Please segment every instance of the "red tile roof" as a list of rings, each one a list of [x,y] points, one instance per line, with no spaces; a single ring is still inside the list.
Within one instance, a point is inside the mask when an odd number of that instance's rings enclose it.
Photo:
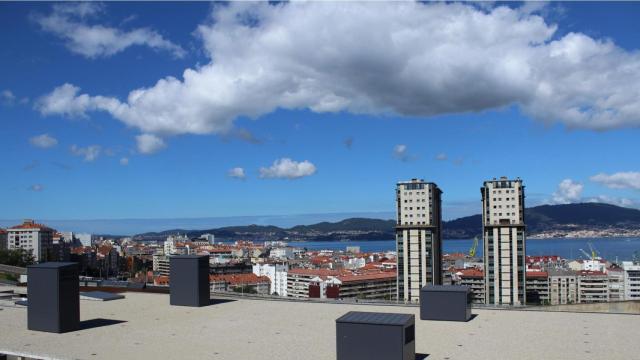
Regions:
[[[253,273],[245,273],[243,274],[231,274],[213,275],[209,275],[210,282],[226,282],[232,285],[247,284],[270,283],[270,279],[265,276],[259,276]]]
[[[462,277],[473,278],[480,278],[484,277],[484,272],[481,270],[474,268],[469,268],[465,269],[461,269],[455,273]]]
[[[355,273],[345,274],[337,276],[337,277],[342,283],[368,281],[381,280],[392,280],[396,279],[397,275],[396,271],[379,271],[373,272],[369,271],[364,273]]]
[[[548,272],[540,271],[527,271],[526,274],[526,278],[548,278]]]
[[[52,229],[45,225],[36,223],[34,221],[30,220],[25,220],[22,224],[16,225],[9,228],[9,230],[20,229],[37,229],[47,231],[55,231]]]
[[[296,275],[319,276],[336,276],[340,274],[339,272],[335,270],[325,269],[312,269],[297,268],[293,269],[289,269],[288,274]]]

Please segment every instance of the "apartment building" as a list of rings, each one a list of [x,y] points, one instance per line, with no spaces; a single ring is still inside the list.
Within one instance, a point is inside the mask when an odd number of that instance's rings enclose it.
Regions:
[[[625,301],[625,291],[624,270],[619,267],[611,267],[607,269],[607,273],[609,285],[609,301]]]
[[[624,271],[624,296],[625,300],[640,300],[640,262],[626,261],[622,263],[622,267]]]
[[[7,248],[7,231],[3,229],[0,229],[0,250],[6,250]]]
[[[578,303],[590,303],[609,302],[609,280],[607,275],[605,272],[595,271],[588,271],[580,271],[577,278],[578,282]]]
[[[549,305],[560,305],[577,303],[577,277],[574,271],[558,270],[549,270]]]
[[[485,303],[497,305],[524,305],[526,301],[526,266],[525,257],[526,251],[525,242],[525,188],[521,179],[510,180],[502,176],[499,180],[485,181],[481,189],[483,210],[482,212],[483,230],[485,278]]]
[[[44,225],[36,223],[29,219],[20,224],[7,229],[7,248],[10,250],[19,249],[23,249],[31,252],[37,262],[52,261],[56,261],[52,250],[53,244],[54,230]]]
[[[307,269],[298,268],[294,269],[289,269],[287,273],[287,297],[302,298],[306,298],[310,297],[310,284],[321,286],[323,288],[319,288],[319,295],[315,297],[327,297],[322,295],[324,292],[324,280],[327,280],[331,276],[335,276],[340,275],[338,271],[326,269]]]
[[[548,272],[544,271],[527,271],[525,276],[526,284],[526,302],[530,305],[545,304],[549,304],[549,276]]]
[[[397,273],[394,271],[369,271],[361,273],[347,273],[339,275],[335,277],[329,277],[325,282],[325,292],[326,298],[343,299],[351,298],[391,300],[395,299],[396,293],[396,283]]]
[[[465,269],[456,270],[452,275],[453,283],[457,285],[468,286],[472,289],[473,293],[473,303],[478,304],[484,304],[485,300],[485,295],[484,272],[481,270],[474,268],[469,268]]]
[[[442,270],[441,259],[442,249],[441,234],[442,230],[441,213],[441,191],[436,184],[422,180],[414,179],[408,181],[398,182],[396,189],[396,204],[397,212],[396,235],[397,261],[397,298],[407,302],[418,302],[421,288],[428,284],[442,284]]]
[[[270,279],[271,283],[269,293],[273,295],[287,296],[287,279],[288,265],[285,263],[265,263],[261,264],[254,264],[252,268],[254,274],[258,276],[265,276]]]
[[[268,295],[270,290],[271,283],[269,278],[265,276],[259,276],[253,273],[245,273],[241,274],[213,274],[209,275],[210,285],[210,292],[223,291],[231,291],[239,293],[255,294]]]

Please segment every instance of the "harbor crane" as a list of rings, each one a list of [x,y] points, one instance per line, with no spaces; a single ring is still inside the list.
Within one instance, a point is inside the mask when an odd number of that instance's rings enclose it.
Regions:
[[[473,244],[469,251],[469,256],[471,257],[475,257],[477,249],[478,243],[478,236],[475,236],[474,239]]]

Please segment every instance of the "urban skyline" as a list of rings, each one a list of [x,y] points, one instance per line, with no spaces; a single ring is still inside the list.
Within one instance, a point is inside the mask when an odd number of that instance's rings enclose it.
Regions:
[[[475,214],[478,205],[473,185],[497,174],[517,174],[529,180],[529,204],[602,201],[638,208],[639,171],[633,154],[625,150],[634,147],[637,129],[634,118],[626,113],[627,98],[616,93],[635,94],[633,76],[618,73],[616,65],[637,63],[638,38],[633,35],[637,4],[556,4],[499,4],[485,7],[475,4],[376,4],[369,9],[372,18],[402,17],[401,10],[411,9],[412,17],[397,22],[399,28],[371,29],[372,36],[383,30],[400,34],[411,20],[427,22],[444,13],[468,25],[459,31],[464,43],[451,51],[478,51],[478,59],[490,58],[498,50],[508,60],[524,66],[521,78],[509,71],[508,62],[492,64],[496,72],[477,72],[481,79],[460,77],[439,79],[453,88],[473,91],[466,97],[419,86],[420,76],[398,77],[398,84],[385,80],[396,75],[386,62],[367,64],[388,87],[362,86],[354,79],[331,71],[335,59],[320,57],[315,64],[296,52],[282,54],[277,43],[264,43],[282,23],[285,34],[300,33],[302,24],[288,22],[286,17],[304,14],[308,24],[317,24],[317,15],[360,10],[357,4],[210,5],[205,3],[180,4],[31,4],[2,2],[3,48],[0,117],[4,119],[6,134],[2,146],[2,161],[13,174],[0,180],[0,194],[13,205],[0,210],[0,219],[15,220],[30,217],[49,220],[176,218],[378,212],[394,206],[385,184],[420,174],[448,187],[443,202],[443,219]],[[193,86],[215,75],[218,64],[235,69],[228,77],[248,78],[255,62],[283,78],[259,78],[276,93],[256,86],[240,90],[224,104],[191,97],[194,88],[183,79],[185,74],[193,75]],[[310,72],[292,74],[247,48],[247,63],[237,63],[233,51],[223,46],[231,31],[247,24],[221,21],[234,15],[260,18],[245,42],[259,44],[276,60],[291,54],[291,64],[306,64]],[[555,70],[575,61],[576,76],[598,83],[588,74],[607,73],[612,82],[591,88],[555,88],[548,78],[532,76],[540,66]],[[159,100],[168,83],[185,94],[174,99],[194,102],[174,104],[179,108],[193,110],[183,118],[167,110],[167,118],[158,117],[146,103],[133,104],[132,90],[144,88]],[[373,48],[363,49],[312,37],[305,41],[345,55],[345,70],[352,70],[355,59],[374,58]],[[295,80],[306,76],[320,84],[309,91],[313,98],[286,99],[281,95],[303,87]],[[402,44],[387,47],[390,63],[422,59]],[[498,29],[481,50],[469,38],[480,24]],[[587,109],[580,99],[596,102],[611,99],[615,116],[597,107],[574,114],[571,109]],[[73,32],[91,31],[103,27],[112,39],[74,38]],[[550,86],[571,108],[565,109],[540,94]],[[426,75],[448,73],[427,60]],[[433,50],[429,42],[417,42],[408,48],[428,52]],[[354,20],[351,31],[361,35],[368,23]],[[477,91],[467,82],[482,81],[491,91]],[[474,73],[468,63],[455,64],[460,73]],[[202,87],[216,94],[215,81],[204,81]],[[431,35],[436,42],[446,43],[450,39],[437,32]],[[509,39],[504,28],[523,28]],[[345,93],[331,86],[343,78]],[[371,183],[364,174],[374,174],[381,180]],[[175,21],[166,21],[168,14],[181,14]],[[425,143],[422,134],[438,134]],[[489,161],[496,155],[505,162]],[[401,93],[395,86],[413,90]],[[475,16],[482,24],[467,21]],[[390,95],[404,95],[404,102]],[[23,81],[27,75],[39,81]]]

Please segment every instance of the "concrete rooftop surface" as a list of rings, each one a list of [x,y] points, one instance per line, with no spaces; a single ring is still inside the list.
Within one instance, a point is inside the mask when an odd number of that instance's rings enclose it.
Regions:
[[[452,322],[420,321],[418,307],[309,303],[279,301],[214,299],[212,305],[199,308],[169,306],[169,295],[128,292],[124,299],[105,302],[81,301],[81,330],[62,334],[27,331],[27,311],[26,307],[0,306],[0,352],[37,358],[76,359],[289,359],[327,360],[336,358],[335,319],[349,311],[366,311],[416,314],[416,352],[427,356],[426,360],[444,359],[637,359],[640,349],[637,334],[640,329],[640,317],[632,315],[474,309],[475,318],[466,323]]]

